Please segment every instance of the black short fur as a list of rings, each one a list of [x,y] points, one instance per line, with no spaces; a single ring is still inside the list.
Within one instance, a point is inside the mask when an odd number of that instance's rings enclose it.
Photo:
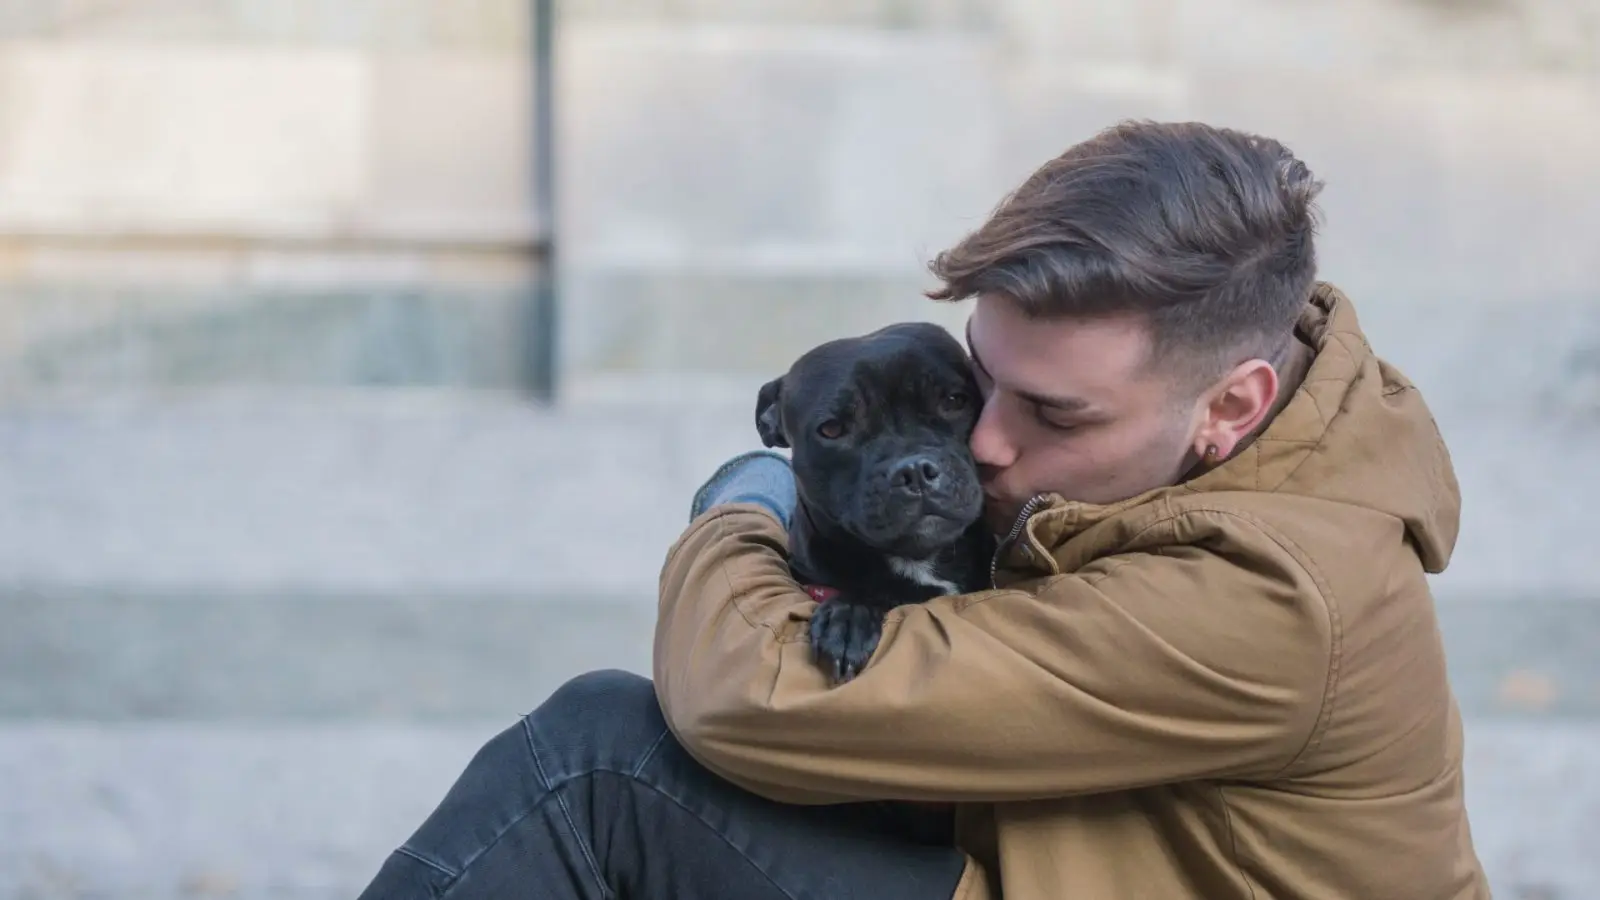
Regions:
[[[791,528],[791,567],[798,581],[834,588],[839,595],[818,606],[810,626],[814,655],[837,681],[848,681],[860,672],[877,647],[886,611],[901,605],[986,587],[993,540],[982,519],[983,494],[968,442],[982,404],[964,349],[946,330],[929,323],[905,323],[820,345],[797,360],[788,373],[760,388],[756,411],[757,428],[766,447],[790,447],[799,500]]]

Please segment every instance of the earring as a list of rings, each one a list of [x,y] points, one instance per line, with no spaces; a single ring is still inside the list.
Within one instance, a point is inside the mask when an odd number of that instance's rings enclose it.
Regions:
[[[1219,452],[1218,448],[1215,444],[1207,445],[1204,455],[1205,462],[1209,465],[1215,465],[1217,462],[1217,457]]]

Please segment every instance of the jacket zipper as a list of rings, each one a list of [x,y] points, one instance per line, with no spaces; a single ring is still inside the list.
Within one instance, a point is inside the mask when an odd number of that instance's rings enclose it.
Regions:
[[[1004,552],[1017,537],[1023,529],[1028,519],[1045,500],[1045,494],[1041,493],[1033,496],[1025,503],[1018,515],[1009,533],[997,546],[990,563],[990,575],[991,587],[998,589],[996,581],[998,564]]]

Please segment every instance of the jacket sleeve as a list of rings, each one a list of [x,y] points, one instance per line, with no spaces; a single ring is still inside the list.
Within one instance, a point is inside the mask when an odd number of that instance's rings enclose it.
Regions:
[[[1282,771],[1309,744],[1323,716],[1330,683],[1333,619],[1308,571],[1259,530],[1248,533],[1242,550],[1235,523],[1193,517],[1168,523],[1176,538],[1102,559],[1077,572],[1041,578],[1027,589],[992,590],[899,607],[889,614],[878,650],[855,680],[832,687],[810,655],[808,624],[815,602],[790,578],[785,531],[775,519],[753,507],[734,503],[698,517],[669,552],[662,572],[653,674],[666,721],[689,753],[710,769],[753,792],[795,804],[871,799],[994,803],[1108,791],[1190,779],[1260,776]]]

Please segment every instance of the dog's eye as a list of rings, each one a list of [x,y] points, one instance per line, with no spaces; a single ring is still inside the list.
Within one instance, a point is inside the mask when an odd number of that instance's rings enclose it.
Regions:
[[[840,421],[836,419],[830,419],[821,423],[817,428],[817,433],[824,438],[831,440],[837,439],[843,436],[845,432],[845,425]]]
[[[952,413],[965,411],[971,403],[970,398],[965,392],[953,391],[944,395],[941,401],[941,408],[944,412]]]

